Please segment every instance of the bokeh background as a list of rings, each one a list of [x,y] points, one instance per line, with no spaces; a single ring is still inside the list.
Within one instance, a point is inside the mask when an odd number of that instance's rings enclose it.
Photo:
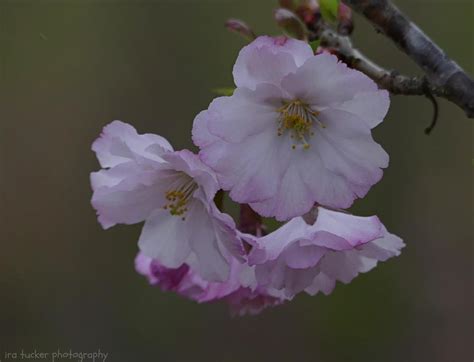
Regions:
[[[426,98],[394,96],[387,120],[375,130],[375,137],[391,155],[391,164],[381,182],[362,200],[357,201],[352,210],[360,215],[378,214],[391,231],[403,237],[407,245],[400,257],[388,261],[349,285],[339,284],[332,296],[301,296],[285,306],[269,310],[256,317],[231,318],[225,305],[199,305],[151,287],[134,272],[133,261],[141,225],[116,227],[107,231],[101,231],[90,203],[89,173],[99,167],[90,146],[105,124],[117,118],[131,123],[141,132],[158,133],[170,139],[177,149],[193,147],[189,136],[193,118],[214,96],[210,89],[232,85],[231,70],[243,40],[223,29],[223,22],[230,17],[244,18],[259,33],[278,34],[270,13],[276,6],[275,0],[131,1],[84,0],[80,1],[0,0],[0,360],[5,361],[3,352],[70,350],[86,352],[99,349],[109,353],[108,362],[182,361],[363,361],[472,362],[472,257],[472,124],[458,108],[440,99],[440,122],[430,137],[422,133],[432,117],[432,107]],[[400,0],[395,2],[470,73],[474,74],[473,5],[472,1]],[[355,44],[379,63],[409,74],[420,73],[414,64],[362,19],[356,18]]]

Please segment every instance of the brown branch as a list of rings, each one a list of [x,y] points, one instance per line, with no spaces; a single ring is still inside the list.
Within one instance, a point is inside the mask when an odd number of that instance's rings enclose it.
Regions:
[[[368,58],[358,50],[352,46],[351,39],[347,36],[341,35],[326,27],[326,28],[320,36],[322,46],[328,48],[337,52],[339,58],[351,67],[364,73],[374,80],[380,87],[389,91],[393,94],[410,95],[424,95],[433,103],[434,115],[431,124],[424,132],[429,135],[436,123],[438,115],[438,105],[433,95],[444,97],[444,88],[433,86],[426,77],[410,77],[402,75],[397,72],[387,70],[378,65]]]
[[[432,94],[449,100],[463,109],[469,118],[474,118],[474,82],[460,66],[452,60],[420,29],[412,22],[389,0],[342,0],[355,11],[363,15],[389,38],[419,66],[423,69],[427,77],[417,78],[410,78],[397,75],[387,75],[382,68],[377,69],[363,60],[358,69],[368,66],[368,70],[373,72],[378,78],[381,86],[387,81],[386,88],[396,94]],[[390,87],[401,92],[395,93]]]
[[[435,89],[429,89],[429,83],[425,77],[410,77],[398,74],[397,72],[385,69],[372,61],[357,49],[353,47],[351,40],[348,36],[340,35],[331,29],[327,27],[320,36],[322,46],[336,51],[341,59],[351,67],[364,73],[374,80],[380,87],[389,90],[392,94],[415,95],[424,95],[429,90],[436,94],[440,92]]]

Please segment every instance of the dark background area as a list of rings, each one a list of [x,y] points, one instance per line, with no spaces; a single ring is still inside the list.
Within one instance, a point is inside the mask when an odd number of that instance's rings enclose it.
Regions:
[[[44,1],[0,0],[0,361],[4,361],[4,352],[39,350],[47,353],[59,349],[87,352],[99,349],[109,353],[108,362],[150,361],[354,361],[369,362],[384,361],[451,362],[472,361],[472,158],[472,122],[453,104],[440,100],[439,124],[430,137],[422,133],[432,118],[432,108],[427,98],[394,96],[387,119],[375,131],[375,137],[392,157],[383,179],[363,200],[357,201],[351,211],[361,215],[378,214],[390,231],[401,236],[407,245],[400,257],[392,259],[347,285],[339,284],[331,296],[300,296],[285,306],[266,311],[257,317],[231,318],[225,305],[200,305],[148,286],[145,280],[135,273],[133,265],[141,225],[119,226],[103,232],[90,205],[89,173],[99,167],[90,146],[105,124],[116,118],[131,123],[141,132],[158,133],[168,138],[177,149],[191,147],[190,130],[194,116],[214,98],[210,89],[232,85],[231,70],[237,54],[244,41],[223,29],[223,22],[230,17],[244,18],[259,33],[278,34],[271,15],[277,1],[224,0],[220,1]],[[400,1],[395,2],[472,75],[474,71],[473,6],[472,1]],[[420,74],[414,64],[362,19],[356,18],[355,44],[379,63],[408,74]]]

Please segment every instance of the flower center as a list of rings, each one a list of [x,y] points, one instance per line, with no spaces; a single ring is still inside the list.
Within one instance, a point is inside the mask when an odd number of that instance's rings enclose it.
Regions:
[[[309,149],[310,145],[306,139],[314,135],[313,125],[316,124],[323,128],[325,127],[317,118],[318,112],[311,109],[310,106],[298,99],[286,102],[279,108],[276,111],[281,114],[278,120],[279,125],[278,130],[278,136],[282,136],[287,130],[290,134],[290,138],[296,142],[292,145],[292,149],[296,149],[297,145],[301,145],[303,149]]]
[[[194,192],[198,187],[192,178],[186,175],[185,179],[181,182],[174,188],[172,188],[165,193],[166,198],[168,202],[163,208],[169,211],[171,215],[176,216],[181,216],[184,221],[185,219],[184,215],[188,210],[187,206],[190,199]]]

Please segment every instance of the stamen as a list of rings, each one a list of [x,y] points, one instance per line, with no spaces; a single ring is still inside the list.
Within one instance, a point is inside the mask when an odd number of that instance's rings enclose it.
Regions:
[[[198,187],[192,178],[188,177],[185,182],[181,184],[178,188],[169,190],[165,194],[166,198],[169,202],[162,207],[166,210],[169,210],[170,214],[174,216],[181,216],[183,221],[185,218],[183,215],[188,211],[187,205],[190,198]]]
[[[305,137],[309,137],[314,136],[313,125],[317,125],[324,129],[326,127],[319,121],[317,117],[319,113],[310,108],[310,106],[298,99],[286,103],[276,111],[281,114],[278,120],[279,124],[277,131],[278,136],[282,136],[286,131],[290,131],[290,138],[294,140],[296,143],[292,145],[292,149],[296,149],[297,145],[301,145],[303,149],[309,149],[310,145]]]

